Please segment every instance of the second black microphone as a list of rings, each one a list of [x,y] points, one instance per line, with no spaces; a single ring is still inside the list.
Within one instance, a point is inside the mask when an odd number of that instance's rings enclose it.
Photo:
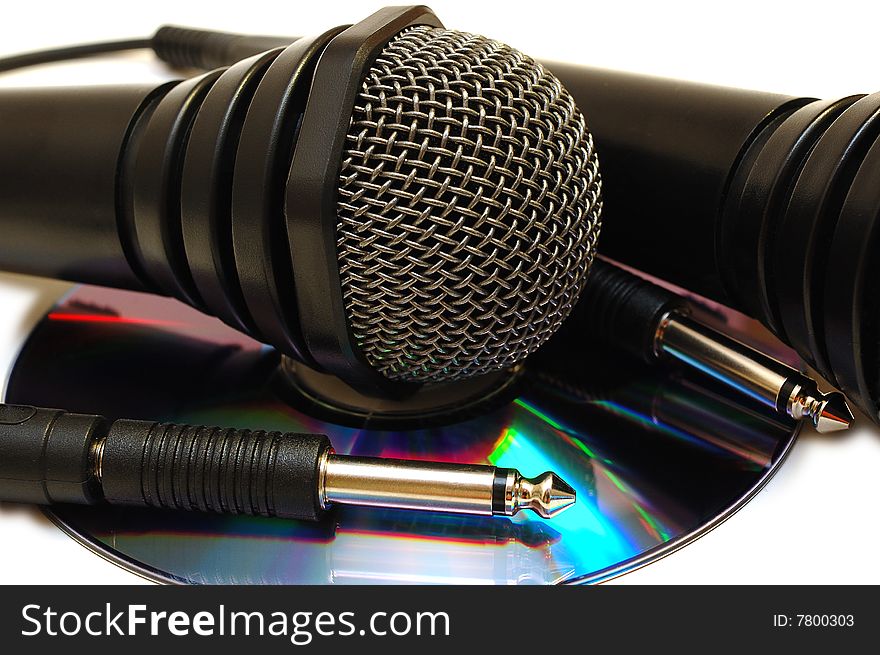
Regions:
[[[588,117],[603,158],[607,220],[602,242],[603,254],[745,312],[763,322],[877,422],[880,403],[880,306],[876,303],[880,263],[880,94],[821,100],[750,91],[557,64],[547,64],[569,88]]]

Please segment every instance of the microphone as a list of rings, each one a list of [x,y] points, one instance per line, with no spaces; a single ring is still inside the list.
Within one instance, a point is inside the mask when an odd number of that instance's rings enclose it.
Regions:
[[[200,41],[224,67],[187,80],[156,86],[1,90],[0,101],[0,269],[172,296],[218,318],[313,370],[332,375],[369,396],[405,397],[424,385],[462,380],[513,367],[546,341],[568,315],[584,286],[600,229],[601,183],[593,140],[570,94],[543,66],[503,43],[446,29],[426,7],[384,8],[358,24],[274,45],[272,38],[247,37],[231,50]],[[152,45],[176,63],[189,63],[192,49],[157,35]]]
[[[603,255],[732,307],[760,320],[877,422],[880,403],[880,308],[876,301],[880,268],[878,237],[880,230],[880,94],[823,100],[732,89],[559,64],[547,64],[571,92],[588,117],[603,157],[604,193],[609,213],[603,233]]]

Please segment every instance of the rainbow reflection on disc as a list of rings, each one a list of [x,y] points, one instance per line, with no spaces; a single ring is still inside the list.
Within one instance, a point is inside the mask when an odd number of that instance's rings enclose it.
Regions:
[[[490,464],[516,468],[529,477],[552,469],[577,490],[577,505],[549,521],[524,513],[510,519],[344,507],[320,523],[115,508],[55,507],[48,513],[63,529],[106,558],[150,578],[168,582],[289,584],[362,583],[545,584],[600,581],[656,559],[687,543],[734,512],[763,485],[788,452],[798,428],[710,383],[679,371],[628,365],[611,354],[586,348],[573,330],[564,331],[531,360],[509,397],[458,419],[393,428],[368,420],[341,426],[280,384],[277,354],[174,300],[85,286],[77,288],[45,317],[22,350],[8,384],[7,401],[58,407],[108,416],[328,434],[338,453]]]

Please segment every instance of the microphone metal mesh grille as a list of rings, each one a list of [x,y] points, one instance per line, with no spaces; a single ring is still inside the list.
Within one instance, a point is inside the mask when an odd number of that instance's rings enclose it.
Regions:
[[[349,327],[368,362],[390,380],[440,382],[478,375],[514,365],[545,342],[570,312],[584,285],[595,250],[600,224],[601,182],[592,138],[578,109],[559,81],[538,63],[502,43],[467,33],[420,26],[407,29],[389,42],[370,69],[356,101],[339,176],[337,240],[339,270]]]

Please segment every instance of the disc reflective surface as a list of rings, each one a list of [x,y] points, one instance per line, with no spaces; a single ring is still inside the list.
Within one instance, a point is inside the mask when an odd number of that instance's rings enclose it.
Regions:
[[[155,580],[189,583],[374,583],[537,584],[599,582],[670,553],[730,515],[763,485],[788,452],[798,427],[712,383],[680,369],[634,365],[611,353],[585,345],[571,326],[529,361],[519,379],[491,403],[462,414],[392,425],[375,418],[345,419],[300,396],[280,372],[277,354],[175,301],[127,292],[80,286],[53,309],[31,335],[12,372],[6,400],[128,418],[328,434],[338,453],[488,464],[519,469],[527,477],[552,469],[577,490],[576,505],[547,521],[525,512],[508,519],[341,507],[321,523],[118,508],[55,507],[49,514],[63,529],[106,558]],[[791,361],[790,353],[764,345],[774,356]]]

